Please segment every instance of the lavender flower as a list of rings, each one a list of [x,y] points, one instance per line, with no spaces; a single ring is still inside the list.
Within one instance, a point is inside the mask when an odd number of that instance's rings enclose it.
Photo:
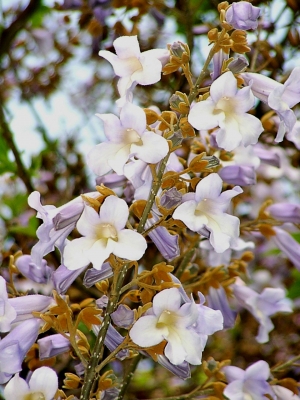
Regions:
[[[254,6],[250,3],[246,1],[242,1],[238,2],[233,2],[226,12],[226,21],[230,24],[236,29],[249,30],[257,28],[258,24],[258,19],[261,10],[257,7]]]

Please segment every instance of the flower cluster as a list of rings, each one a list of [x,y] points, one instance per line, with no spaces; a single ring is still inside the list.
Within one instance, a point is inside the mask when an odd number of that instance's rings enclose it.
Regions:
[[[275,181],[279,170],[295,183],[300,176],[288,164],[288,159],[299,160],[292,151],[285,153],[279,143],[284,140],[297,143],[297,113],[291,109],[300,102],[300,67],[295,67],[283,84],[260,73],[244,71],[249,64],[245,56],[230,57],[230,52],[246,53],[249,49],[245,31],[257,29],[261,10],[247,2],[241,1],[230,5],[226,2],[219,3],[220,27],[208,31],[211,50],[198,78],[193,76],[190,67],[191,56],[189,46],[178,41],[166,49],[141,50],[137,36],[120,36],[113,41],[114,52],[100,49],[99,55],[110,62],[118,79],[117,88],[120,96],[116,113],[97,113],[106,140],[92,147],[87,156],[87,165],[96,177],[95,191],[83,193],[59,207],[42,204],[40,193],[36,190],[29,195],[28,203],[42,222],[35,232],[38,240],[29,254],[11,253],[8,267],[0,278],[0,379],[6,400],[52,399],[121,399],[141,358],[151,359],[181,379],[191,378],[191,366],[203,368],[196,388],[186,398],[209,396],[231,400],[254,399],[298,399],[298,384],[294,378],[281,379],[282,370],[292,366],[300,357],[278,354],[270,361],[260,360],[245,368],[250,357],[235,357],[235,346],[227,345],[234,336],[241,335],[241,342],[250,341],[252,347],[272,342],[276,321],[270,319],[279,313],[291,314],[296,306],[287,295],[284,284],[292,279],[291,267],[300,268],[299,234],[300,208],[268,184]],[[170,97],[170,109],[162,111],[154,104],[146,104],[137,94],[137,85],[147,86],[159,83],[162,75],[176,74],[180,69],[190,89],[185,93],[178,90]],[[244,308],[253,315],[257,336],[250,330],[245,337],[240,332],[245,318]],[[217,357],[230,354],[233,360],[243,362],[245,370],[232,365],[225,359],[218,362],[211,357],[215,343]],[[63,390],[58,387],[62,370],[65,374]],[[269,363],[278,359],[283,363],[270,369]],[[277,269],[280,273],[277,279],[271,274]],[[257,112],[256,107],[260,100],[264,104]],[[209,75],[210,60],[214,71]],[[252,56],[252,68],[257,60]],[[24,288],[24,281],[32,286]],[[267,356],[269,350],[260,353]],[[293,361],[282,360],[285,356]]]

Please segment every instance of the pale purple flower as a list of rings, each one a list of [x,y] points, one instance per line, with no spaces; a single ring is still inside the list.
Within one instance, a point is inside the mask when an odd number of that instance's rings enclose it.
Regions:
[[[166,339],[165,355],[173,365],[179,365],[186,361],[194,365],[201,364],[202,353],[209,335],[223,328],[223,318],[220,311],[211,310],[210,308],[203,306],[204,297],[201,297],[201,304],[197,304],[192,300],[186,303],[180,291],[178,288],[164,289],[153,297],[153,307],[146,312],[146,314],[138,319],[130,330],[129,334],[133,342],[144,348],[150,347],[158,344]]]
[[[165,208],[168,209],[174,208],[175,207],[179,205],[182,201],[182,193],[178,191],[175,187],[172,187],[172,188],[163,192],[160,199],[160,205]]]
[[[266,147],[259,144],[254,147],[254,156],[258,157],[263,163],[279,168],[281,163],[280,156],[277,151],[270,147]]]
[[[47,254],[54,250],[54,246],[56,246],[62,254],[65,243],[65,241],[70,232],[74,229],[77,221],[83,211],[84,203],[82,198],[78,197],[62,206],[57,208],[52,205],[47,205],[43,206],[40,201],[40,192],[35,191],[29,195],[28,200],[29,206],[37,210],[37,218],[41,218],[43,220],[43,224],[37,229],[37,237],[39,238],[39,242],[33,247],[31,252],[32,262],[38,267],[43,267],[43,257]],[[98,191],[93,193],[88,193],[87,195],[92,196],[99,195]]]
[[[114,351],[124,340],[124,338],[110,323],[104,341],[105,346],[111,351]],[[117,353],[116,357],[121,360],[125,359],[129,355],[129,351],[125,349],[124,349]],[[98,335],[100,330],[100,326],[98,325],[92,325],[92,329],[94,333],[96,336]],[[101,316],[100,319],[102,320]]]
[[[250,165],[230,165],[224,167],[218,171],[219,176],[227,183],[236,185],[247,186],[256,184],[256,175],[254,167]]]
[[[228,69],[233,73],[235,74],[240,73],[249,65],[248,61],[244,55],[237,55],[237,57],[231,61],[228,65]]]
[[[5,279],[1,276],[0,277],[0,332],[6,332],[10,331],[11,325],[11,324],[15,319],[17,315],[17,313],[13,306],[9,303],[8,298]]]
[[[246,399],[261,400],[265,398],[264,394],[270,394],[273,399],[273,393],[271,387],[267,381],[270,375],[269,365],[264,361],[258,361],[247,368],[245,371],[235,366],[227,366],[223,368],[228,384],[224,391],[224,395],[230,400],[244,400]]]
[[[129,260],[139,260],[143,255],[147,246],[146,240],[138,233],[132,230],[124,228],[128,219],[129,213],[128,207],[125,201],[115,196],[108,196],[105,200],[100,208],[99,214],[91,207],[86,205],[82,214],[77,224],[77,230],[83,237],[71,241],[66,244],[63,255],[64,259],[64,264],[69,270],[74,270],[88,266],[91,262],[94,268],[100,270],[105,260],[112,254],[118,257]]]
[[[52,278],[54,285],[55,290],[60,294],[65,294],[68,289],[74,281],[85,269],[85,267],[80,268],[76,270],[71,270],[66,267],[62,264],[53,272]]]
[[[280,121],[278,132],[275,141],[280,142],[282,141],[285,133],[293,130],[297,120],[295,115],[291,108],[300,102],[300,67],[294,68],[289,77],[284,84],[282,84],[272,79],[261,74],[245,72],[241,74],[242,77],[247,84],[251,86],[251,89],[255,96],[265,103],[278,114]]]
[[[40,312],[42,313],[48,310],[51,305],[55,304],[55,303],[52,297],[38,294],[32,294],[34,295],[29,295],[17,297],[12,298],[8,299],[9,304],[15,309],[16,313],[16,317],[13,323],[16,323],[34,318],[32,312]]]
[[[41,320],[36,318],[32,318],[21,323],[5,336],[0,342],[0,384],[6,383],[10,379],[12,375],[22,370],[22,363],[27,353],[37,338],[39,329],[41,324]]]
[[[222,180],[217,173],[213,173],[202,179],[197,185],[195,193],[189,193],[183,196],[183,203],[177,208],[173,214],[173,218],[181,220],[190,229],[195,232],[199,232],[204,228],[210,232],[209,240],[215,251],[221,253],[229,248],[239,236],[239,219],[229,214],[225,213],[229,206],[232,198],[243,192],[239,186],[235,186],[232,190],[228,190],[221,193],[222,189]]]
[[[232,72],[228,71],[215,80],[212,84],[210,90],[210,97],[193,105],[190,111],[188,118],[189,123],[195,128],[199,130],[206,130],[220,127],[216,134],[216,140],[219,147],[229,151],[233,150],[240,145],[246,146],[257,143],[259,137],[263,130],[260,120],[253,116],[247,113],[254,105],[255,100],[253,95],[249,86],[239,90],[237,87],[237,82]]]
[[[113,320],[114,324],[122,328],[127,329],[133,324],[134,320],[134,311],[129,308],[128,306],[121,304],[120,304],[117,309],[116,311],[111,314],[112,322]]]
[[[292,392],[292,391],[282,386],[276,385],[272,385],[272,389],[275,395],[276,400],[300,400],[300,397]]]
[[[168,61],[170,55],[168,50],[162,49],[155,49],[147,51],[141,53],[138,41],[137,36],[121,36],[114,41],[113,44],[116,54],[102,49],[99,54],[111,63],[116,75],[120,77],[118,84],[118,89],[121,97],[126,96],[126,92],[135,84],[148,85],[158,82],[161,78],[162,65]]]
[[[298,224],[300,223],[300,205],[298,204],[284,203],[276,203],[278,204],[273,204],[266,209],[267,212],[274,218],[280,221],[293,223]]]
[[[293,142],[297,149],[300,150],[300,121],[297,120],[292,130],[287,133],[286,137],[289,141]]]
[[[31,280],[38,283],[47,283],[51,280],[52,269],[47,265],[47,261],[43,259],[39,265],[37,265],[32,261],[32,257],[29,255],[22,255],[18,257],[15,263],[16,266],[22,275]]]
[[[233,292],[239,303],[249,311],[259,323],[259,330],[256,339],[259,343],[266,343],[269,339],[269,332],[273,330],[274,326],[270,318],[272,316],[279,312],[292,312],[291,304],[292,304],[291,300],[285,297],[285,293],[283,289],[279,288],[266,288],[259,294],[247,286],[239,279],[236,284],[233,285]]]
[[[181,378],[182,379],[189,379],[191,376],[190,366],[188,362],[186,361],[178,365],[175,365],[170,362],[166,356],[159,354],[157,357],[157,362],[165,368],[167,369],[175,375]]]
[[[58,378],[56,372],[52,369],[48,367],[40,367],[33,372],[28,382],[28,383],[17,374],[12,378],[6,386],[4,390],[4,395],[6,399],[20,400],[33,399],[53,400],[55,394],[58,388]]]
[[[40,360],[43,360],[61,354],[70,350],[71,346],[70,341],[62,335],[60,334],[52,334],[54,335],[44,337],[38,340],[37,342],[39,346],[39,356]]]
[[[210,242],[206,240],[201,241],[199,246],[201,250],[201,254],[203,258],[205,258],[206,263],[211,267],[216,267],[221,265],[228,266],[230,263],[232,257],[239,258],[244,250],[250,250],[255,248],[254,242],[246,242],[239,237],[234,242],[229,249],[221,253],[217,253],[214,249]]]
[[[207,296],[206,294],[207,303],[210,308],[214,310],[220,310],[223,316],[224,322],[224,329],[231,328],[234,326],[237,314],[237,313],[230,308],[225,290],[224,290],[223,286],[219,285],[221,286],[217,288],[210,287]]]
[[[213,81],[217,79],[221,74],[222,69],[224,60],[225,61],[228,60],[229,56],[229,54],[224,52],[221,48],[219,51],[214,54],[213,59],[213,72],[211,75],[211,77]]]
[[[276,235],[272,236],[272,239],[275,244],[281,251],[285,253],[285,254],[298,270],[300,270],[300,245],[289,233],[282,229],[278,227],[273,227],[273,229],[276,233]]]
[[[121,108],[120,119],[113,114],[96,114],[104,123],[104,132],[109,142],[101,143],[95,146],[88,154],[88,164],[93,171],[98,175],[103,175],[113,169],[117,174],[123,175],[126,162],[133,156],[147,163],[156,164],[168,153],[169,149],[167,141],[161,136],[153,132],[146,129],[146,116],[143,109],[128,102]]]
[[[83,281],[84,286],[88,288],[92,287],[94,284],[102,280],[107,279],[113,276],[113,271],[109,263],[107,262],[102,265],[100,270],[93,268],[88,269],[85,273]]]
[[[162,226],[158,226],[158,227],[150,231],[148,235],[157,248],[161,254],[166,260],[170,261],[179,256],[180,254],[180,250],[178,241],[179,241],[179,234],[171,234],[166,227]],[[158,221],[161,215],[156,208],[152,210],[152,218],[148,218],[145,224],[145,229],[148,229]]]
[[[230,6],[226,11],[226,21],[230,24],[236,29],[249,30],[257,28],[258,24],[258,18],[260,14],[260,8],[254,6],[250,3],[246,1],[242,1],[238,2],[233,2]]]

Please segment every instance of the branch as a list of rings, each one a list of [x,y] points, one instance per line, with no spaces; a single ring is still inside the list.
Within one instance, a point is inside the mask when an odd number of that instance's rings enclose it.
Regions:
[[[0,107],[0,123],[1,131],[2,135],[8,146],[12,151],[15,158],[17,169],[18,175],[25,185],[27,190],[29,194],[35,190],[31,181],[31,178],[26,169],[21,158],[18,150],[14,141],[13,134],[10,129],[8,124],[6,121],[4,112],[2,107]]]
[[[8,53],[11,43],[20,30],[25,26],[27,22],[31,17],[37,10],[41,4],[41,0],[31,0],[28,5],[24,10],[20,12],[16,18],[11,24],[11,25],[3,30],[0,36],[0,59],[3,55]]]

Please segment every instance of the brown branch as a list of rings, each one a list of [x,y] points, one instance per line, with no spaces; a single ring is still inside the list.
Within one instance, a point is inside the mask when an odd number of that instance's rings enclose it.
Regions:
[[[31,0],[28,5],[24,10],[19,13],[15,20],[11,23],[9,27],[5,28],[0,35],[0,57],[8,53],[11,43],[19,31],[23,29],[27,22],[31,17],[37,10],[41,4],[41,0]]]
[[[15,158],[16,166],[18,175],[25,185],[27,190],[29,194],[34,191],[34,188],[30,176],[27,171],[20,156],[20,154],[14,141],[13,134],[10,129],[8,124],[6,121],[4,112],[2,107],[0,107],[0,130],[3,137],[7,145],[12,152]]]

